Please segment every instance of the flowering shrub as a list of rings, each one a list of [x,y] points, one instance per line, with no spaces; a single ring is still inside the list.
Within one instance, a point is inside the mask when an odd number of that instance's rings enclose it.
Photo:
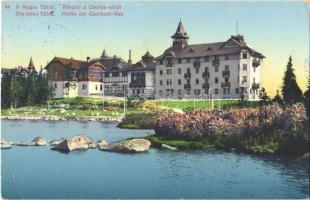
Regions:
[[[218,111],[220,110],[196,110],[190,111],[184,114],[174,113],[170,113],[167,115],[160,116],[155,126],[155,130],[157,134],[172,137],[178,137],[192,139],[198,138],[214,134],[233,134],[238,135],[247,133],[254,134],[259,134],[266,130],[280,129],[288,133],[291,131],[303,126],[303,123],[307,120],[304,106],[301,104],[296,104],[284,109],[276,105],[254,108],[242,108]]]

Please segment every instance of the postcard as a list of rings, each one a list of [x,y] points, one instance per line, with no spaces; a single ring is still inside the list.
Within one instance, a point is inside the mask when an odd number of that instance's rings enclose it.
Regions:
[[[310,117],[309,22],[309,1],[93,1],[66,1],[62,0],[22,1],[4,0],[1,4],[1,199],[302,199],[309,198]]]

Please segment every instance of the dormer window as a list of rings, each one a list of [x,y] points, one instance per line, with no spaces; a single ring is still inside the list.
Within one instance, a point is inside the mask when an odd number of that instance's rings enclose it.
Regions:
[[[243,59],[247,59],[247,53],[245,51],[242,56]]]
[[[186,62],[189,63],[191,62],[191,58],[186,58]]]
[[[173,66],[173,59],[171,58],[167,58],[166,61],[166,66],[169,67]]]

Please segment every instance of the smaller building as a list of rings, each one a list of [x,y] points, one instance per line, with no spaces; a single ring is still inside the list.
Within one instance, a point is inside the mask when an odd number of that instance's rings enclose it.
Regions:
[[[135,64],[128,68],[128,78],[129,88],[128,95],[130,96],[141,95],[148,98],[154,98],[155,92],[155,76],[156,62],[153,56],[147,51],[145,55],[143,55],[141,60]]]
[[[71,59],[58,57],[54,57],[48,64],[45,68],[48,72],[48,76],[51,82],[53,89],[53,98],[76,97],[86,97],[90,96],[99,97],[104,95],[103,84],[103,73],[105,68],[100,62],[96,61],[90,61],[90,57],[87,57],[86,61],[76,60],[72,58]]]

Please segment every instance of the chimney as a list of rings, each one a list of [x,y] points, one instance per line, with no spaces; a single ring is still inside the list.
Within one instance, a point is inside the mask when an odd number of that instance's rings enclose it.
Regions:
[[[131,55],[131,50],[129,50],[129,57],[128,62],[129,68],[132,64]]]
[[[88,57],[90,56],[86,57],[86,61],[89,62],[90,62],[90,57]]]

